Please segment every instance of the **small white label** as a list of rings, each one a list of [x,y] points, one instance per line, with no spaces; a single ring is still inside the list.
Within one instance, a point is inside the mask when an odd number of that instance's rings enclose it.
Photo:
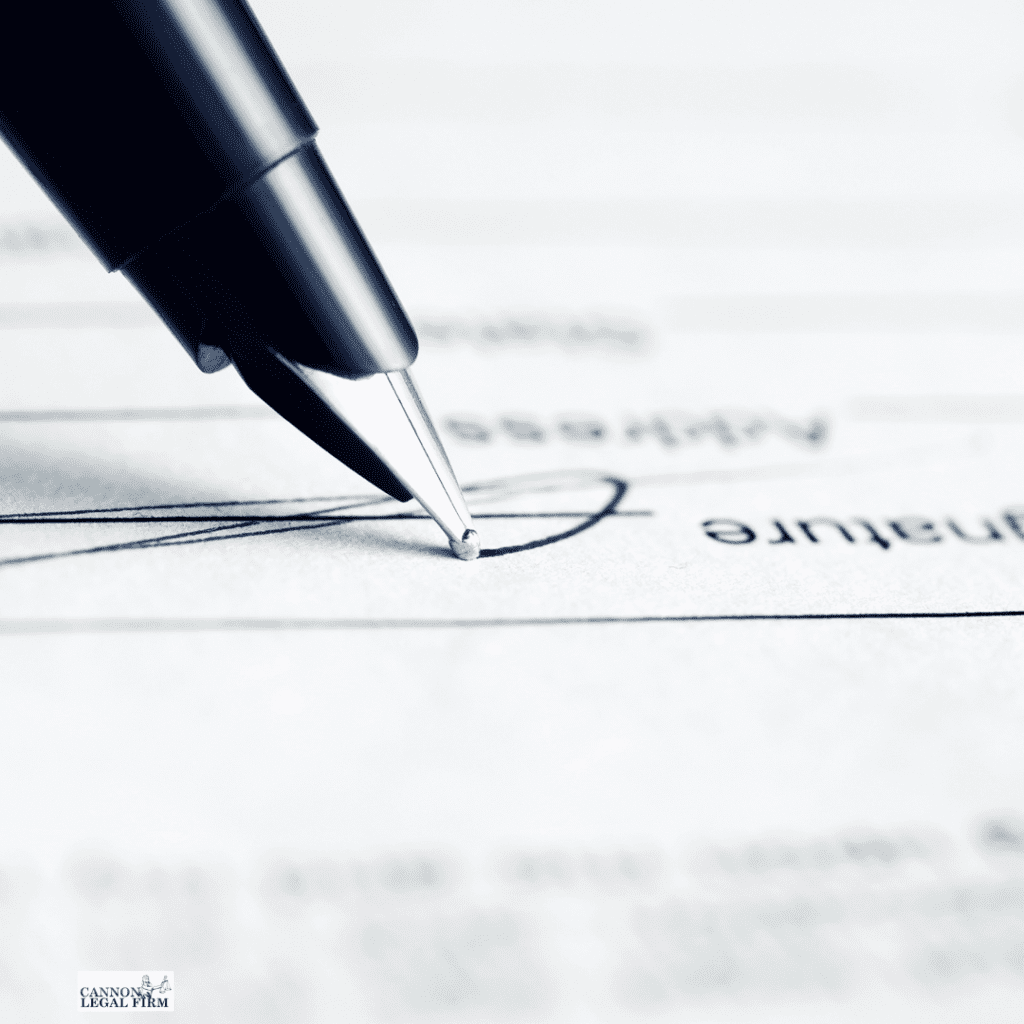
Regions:
[[[147,971],[87,971],[78,973],[78,1009],[84,1012],[117,1012],[170,1011],[174,1010],[174,975],[172,971],[151,970]]]

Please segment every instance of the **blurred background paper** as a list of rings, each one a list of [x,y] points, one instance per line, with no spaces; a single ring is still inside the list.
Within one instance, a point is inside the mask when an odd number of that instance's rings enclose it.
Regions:
[[[466,565],[451,559],[434,524],[381,497],[260,405],[231,370],[204,378],[123,279],[105,275],[9,153],[0,153],[0,767],[0,1018],[51,1023],[74,1018],[77,971],[173,969],[176,1013],[184,1022],[469,1021],[959,1022],[1017,1020],[1024,1011],[1024,713],[1020,692],[1024,595],[1024,10],[1013,4],[338,3],[261,1],[253,7],[321,127],[320,145],[421,335],[416,375],[490,549],[521,549]]]

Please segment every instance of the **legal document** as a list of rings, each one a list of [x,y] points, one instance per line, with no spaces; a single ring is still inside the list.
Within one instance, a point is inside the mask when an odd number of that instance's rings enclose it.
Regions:
[[[77,971],[169,970],[183,1021],[950,1022],[1018,1019],[1024,1007],[1024,641],[1024,210],[1015,19],[951,5],[935,17],[915,59],[875,50],[836,14],[806,42],[834,41],[816,64],[740,32],[698,25],[719,51],[650,57],[604,8],[575,70],[544,51],[509,56],[494,40],[486,69],[444,49],[467,12],[447,8],[425,31],[436,62],[415,64],[418,37],[360,14],[358,52],[336,54],[311,29],[273,6],[256,9],[323,128],[322,146],[421,337],[414,375],[463,486],[484,547],[477,563],[458,562],[427,515],[377,492],[257,401],[232,369],[204,377],[125,282],[104,273],[5,154],[0,219],[0,767],[0,1017],[30,1022],[74,1019]],[[399,180],[396,165],[414,143],[418,174]],[[939,58],[961,46],[957,75]],[[567,5],[560,40],[577,39]]]

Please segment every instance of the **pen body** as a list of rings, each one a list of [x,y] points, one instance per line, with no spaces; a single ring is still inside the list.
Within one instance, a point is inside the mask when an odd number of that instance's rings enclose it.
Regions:
[[[0,23],[0,129],[7,142],[109,270],[121,270],[150,302],[200,366],[210,372],[248,351],[267,346],[300,363],[350,378],[408,367],[417,354],[416,335],[313,142],[316,126],[249,8],[240,0],[82,0],[11,5]]]

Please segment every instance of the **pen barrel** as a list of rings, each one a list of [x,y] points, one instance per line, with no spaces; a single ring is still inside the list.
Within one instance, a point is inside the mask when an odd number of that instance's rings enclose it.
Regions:
[[[0,133],[108,270],[122,270],[160,314],[202,370],[226,366],[231,344],[268,344],[295,360],[341,375],[355,376],[407,367],[416,356],[416,336],[313,143],[317,128],[245,0],[68,0],[49,2],[12,3],[0,18]]]
[[[127,264],[122,271],[170,325],[202,370],[213,371],[225,363],[218,353],[256,347],[271,347],[295,362],[341,376],[354,378],[406,368],[415,360],[419,345],[408,319],[314,144],[307,144],[241,191],[159,240]]]
[[[0,22],[0,128],[12,148],[104,264],[114,271],[146,247],[241,187],[314,136],[317,128],[252,15],[240,0],[101,0],[48,2],[10,4]]]

